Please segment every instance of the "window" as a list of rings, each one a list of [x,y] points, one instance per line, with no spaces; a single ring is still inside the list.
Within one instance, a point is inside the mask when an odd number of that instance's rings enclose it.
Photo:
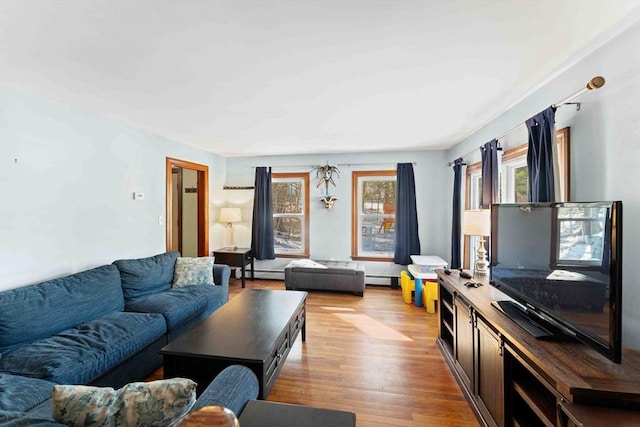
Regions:
[[[528,179],[527,154],[527,143],[509,151],[505,152],[501,159],[500,167],[499,180],[500,193],[499,200],[500,203],[526,203],[528,200]]]
[[[274,243],[276,256],[287,257],[308,257],[309,251],[309,173],[272,173],[272,197],[273,209]]]
[[[390,171],[369,171],[353,172],[352,185],[352,258],[364,260],[381,260],[388,261],[393,258],[395,249],[395,222],[396,170]]]
[[[499,175],[499,203],[524,203],[528,201],[528,179],[527,156],[528,144],[522,144],[499,155],[500,170]],[[558,152],[560,184],[560,193],[558,197],[558,201],[568,201],[570,194],[569,176],[570,172],[570,129],[567,127],[556,131],[556,144]],[[467,167],[466,174],[466,209],[480,209],[482,192],[481,161]],[[473,265],[475,258],[475,252],[480,238],[464,236],[464,247],[463,266]]]
[[[589,208],[579,207],[558,207],[558,244],[556,258],[558,265],[582,265],[587,266],[600,265],[602,260],[605,232],[605,220],[608,213],[606,208],[598,207]]]

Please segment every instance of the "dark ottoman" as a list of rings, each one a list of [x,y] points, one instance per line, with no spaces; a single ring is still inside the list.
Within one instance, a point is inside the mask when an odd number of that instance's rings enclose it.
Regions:
[[[363,264],[349,261],[315,261],[304,259],[306,260],[294,260],[285,267],[285,287],[289,290],[321,290],[350,292],[363,297],[365,286],[365,268]]]

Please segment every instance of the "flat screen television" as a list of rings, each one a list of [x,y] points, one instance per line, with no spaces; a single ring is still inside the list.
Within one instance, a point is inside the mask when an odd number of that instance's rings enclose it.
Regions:
[[[491,210],[490,283],[513,299],[492,302],[495,306],[539,339],[560,340],[580,340],[618,364],[621,360],[622,242],[622,201],[609,202],[493,204]]]

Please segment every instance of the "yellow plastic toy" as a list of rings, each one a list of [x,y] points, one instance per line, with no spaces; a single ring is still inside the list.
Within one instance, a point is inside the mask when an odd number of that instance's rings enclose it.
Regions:
[[[407,271],[401,271],[400,276],[400,284],[402,291],[402,295],[405,303],[411,304],[412,300],[412,293],[415,289],[415,282],[410,277]]]
[[[435,313],[436,309],[436,302],[438,299],[438,286],[436,282],[417,280],[412,280],[408,272],[403,270],[400,274],[400,283],[403,299],[405,303],[410,304],[412,303],[412,292],[415,292],[415,286],[416,282],[420,283],[420,288],[421,292],[419,292],[418,300],[413,299],[416,306],[420,306],[424,305],[428,313]]]
[[[422,292],[423,302],[425,306],[428,313],[435,313],[436,309],[436,302],[438,299],[438,286],[436,282],[423,282],[422,287]]]

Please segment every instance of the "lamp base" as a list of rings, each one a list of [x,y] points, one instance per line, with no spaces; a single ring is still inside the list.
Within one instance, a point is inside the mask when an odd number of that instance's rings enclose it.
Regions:
[[[230,249],[235,251],[238,248],[235,242],[234,236],[234,232],[233,227],[231,222],[228,223],[229,231],[229,242],[228,246]]]
[[[487,258],[486,257],[486,251],[484,248],[484,239],[480,238],[479,245],[477,250],[476,259],[474,270],[474,273],[480,275],[487,275],[489,271]]]

